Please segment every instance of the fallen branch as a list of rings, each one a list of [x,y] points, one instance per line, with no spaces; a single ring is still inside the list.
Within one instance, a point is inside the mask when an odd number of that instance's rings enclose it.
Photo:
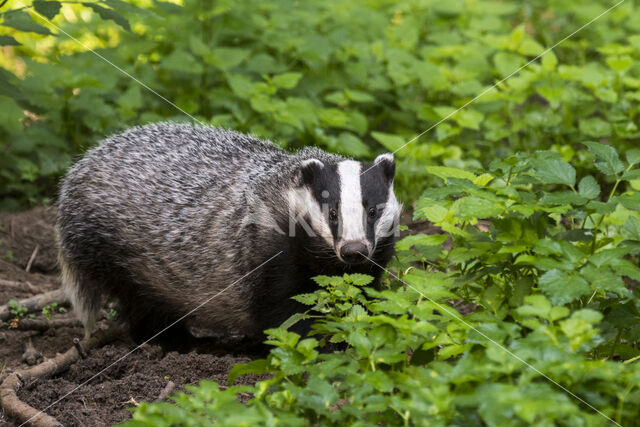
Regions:
[[[61,289],[55,290],[36,295],[19,301],[20,306],[27,308],[27,312],[32,312],[42,310],[45,306],[55,302],[62,306],[69,306],[69,301]],[[5,321],[15,316],[10,311],[8,305],[2,305],[0,308],[0,321]]]
[[[20,319],[16,324],[14,329],[26,331],[28,330],[44,332],[52,328],[69,327],[82,327],[82,323],[78,320],[73,318],[65,318],[61,319],[53,319],[49,320],[43,319]]]
[[[33,285],[29,282],[20,282],[0,279],[0,289],[7,290],[12,290],[28,292],[35,294],[38,294],[42,292],[40,289]]]
[[[32,426],[63,426],[56,419],[38,410],[23,402],[18,398],[17,393],[24,384],[31,380],[49,377],[64,371],[79,359],[80,355],[74,345],[69,350],[28,369],[19,370],[7,376],[0,386],[0,405],[7,416],[15,419],[20,423],[27,423]],[[116,339],[121,333],[121,328],[112,326],[105,330],[99,330],[90,338],[81,341],[82,347],[85,351],[102,346]]]

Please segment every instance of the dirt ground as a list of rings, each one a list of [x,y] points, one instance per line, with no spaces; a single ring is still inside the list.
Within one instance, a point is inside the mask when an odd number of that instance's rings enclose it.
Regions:
[[[45,411],[66,426],[103,426],[116,424],[131,418],[129,409],[135,402],[156,400],[170,380],[177,385],[175,391],[204,379],[211,379],[226,385],[227,374],[234,364],[250,361],[255,355],[248,354],[200,353],[194,352],[183,354],[172,352],[165,354],[157,346],[144,346],[123,359],[91,381],[85,382],[135,347],[132,343],[124,339],[91,351],[86,359],[81,360],[60,375],[26,384],[19,392],[19,399],[38,409],[44,409],[56,403]],[[0,213],[0,279],[23,283],[28,282],[42,292],[59,288],[53,227],[55,216],[55,208],[38,208],[31,211],[19,213]],[[9,329],[6,323],[0,327],[0,382],[11,372],[29,366],[21,360],[25,345],[30,338],[34,346],[46,359],[70,349],[74,337],[83,338],[83,329],[78,327],[66,327],[51,329],[43,333]],[[12,299],[18,300],[33,296],[33,292],[8,289],[0,283],[0,306]],[[13,426],[17,425],[0,410],[0,426]],[[239,378],[238,383],[248,384],[256,381],[255,375]],[[36,247],[38,251],[28,274],[25,269]],[[73,312],[54,315],[55,320],[73,316]],[[69,396],[57,403],[60,398],[73,390]]]
[[[121,340],[91,351],[86,359],[81,360],[60,375],[27,383],[18,393],[19,398],[36,409],[43,410],[67,426],[103,426],[116,424],[131,418],[130,408],[138,401],[155,401],[171,380],[176,386],[175,391],[183,389],[184,385],[196,383],[200,380],[210,379],[226,385],[228,371],[237,363],[248,362],[265,350],[235,346],[223,348],[209,346],[187,354],[172,352],[164,354],[159,347],[147,345],[123,358],[136,346],[124,336]],[[55,219],[55,208],[50,207],[17,213],[0,213],[0,306],[12,299],[20,300],[42,292],[56,289],[60,286],[56,261],[56,247],[53,226]],[[62,327],[40,332],[15,330],[0,322],[0,382],[10,373],[29,366],[21,359],[29,339],[44,358],[50,358],[69,349],[73,344],[73,338],[83,338],[83,329],[79,327]],[[421,232],[428,234],[439,231],[424,223],[412,223],[410,215],[406,212],[400,222],[411,225],[412,233]],[[32,284],[31,291],[4,287],[2,280]],[[14,426],[18,424],[7,418],[0,408],[0,426]],[[250,384],[258,380],[257,376],[245,376],[237,380],[237,384]],[[54,319],[75,318],[71,311],[63,314],[55,314]],[[123,359],[90,381],[92,377],[120,358]],[[35,256],[31,263],[30,272],[24,271],[36,251]],[[70,392],[69,396],[57,401]]]

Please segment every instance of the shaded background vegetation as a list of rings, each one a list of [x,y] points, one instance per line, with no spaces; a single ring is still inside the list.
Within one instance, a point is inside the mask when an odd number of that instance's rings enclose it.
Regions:
[[[162,120],[211,123],[268,138],[291,150],[310,144],[365,160],[397,149],[397,190],[416,219],[436,224],[432,234],[413,234],[400,241],[382,292],[364,288],[367,277],[317,278],[322,289],[297,298],[320,313],[314,328],[330,341],[347,343],[345,352],[319,354],[320,341],[278,329],[270,331],[270,356],[232,370],[232,378],[247,373],[270,373],[272,377],[251,387],[220,389],[216,383],[205,383],[176,398],[177,407],[163,402],[138,407],[133,425],[219,422],[318,424],[426,422],[436,425],[606,425],[608,417],[626,426],[640,420],[640,314],[639,310],[640,196],[638,109],[640,98],[640,9],[634,0],[618,3],[606,0],[485,1],[481,0],[200,2],[186,0],[179,5],[166,2],[106,0],[92,3],[37,1],[25,8],[16,0],[2,8],[0,74],[0,209],[14,209],[55,201],[56,182],[73,158],[105,136],[129,126]],[[235,393],[249,391],[256,398],[240,407]],[[603,16],[554,48],[556,43],[598,16]],[[524,362],[549,375],[546,380]],[[465,307],[462,318],[453,307]],[[491,85],[512,76],[496,88]]]
[[[343,2],[239,1],[196,2],[187,0],[180,6],[165,2],[107,0],[94,3],[39,1],[24,9],[20,0],[11,0],[2,8],[0,76],[0,136],[2,155],[0,162],[0,208],[13,209],[54,198],[56,181],[75,156],[105,136],[127,127],[158,120],[197,121],[224,126],[268,138],[289,149],[311,144],[366,160],[385,150],[394,150],[536,56],[614,4],[610,1],[545,0],[532,2],[451,0]],[[404,199],[415,198],[430,181],[423,166],[437,164],[476,169],[486,167],[490,160],[520,150],[553,149],[569,160],[584,139],[604,139],[624,148],[639,136],[636,122],[640,83],[636,59],[640,52],[640,11],[628,0],[621,5],[455,115],[397,153],[400,161],[398,187]],[[122,72],[126,72],[177,105],[186,115]],[[86,50],[95,49],[105,60]],[[47,16],[59,29],[45,22]]]

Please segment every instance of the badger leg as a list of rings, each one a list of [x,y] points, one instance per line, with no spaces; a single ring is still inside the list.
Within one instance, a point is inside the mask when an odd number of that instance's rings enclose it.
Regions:
[[[89,338],[94,329],[100,304],[100,297],[83,286],[82,276],[73,265],[66,260],[60,253],[58,257],[61,273],[62,289],[71,302],[76,314],[83,324],[85,331],[85,338]]]

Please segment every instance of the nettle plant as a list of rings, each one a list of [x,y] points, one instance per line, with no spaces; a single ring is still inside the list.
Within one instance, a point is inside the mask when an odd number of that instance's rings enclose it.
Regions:
[[[608,425],[608,417],[623,425],[633,424],[640,414],[640,317],[638,302],[640,235],[640,195],[633,189],[640,174],[640,151],[628,151],[623,161],[611,146],[589,141],[577,154],[576,168],[556,152],[544,151],[494,161],[487,172],[480,174],[448,167],[428,167],[428,172],[440,178],[443,186],[427,190],[416,204],[415,217],[433,222],[442,233],[410,235],[399,241],[390,279],[381,290],[371,289],[368,276],[316,277],[320,290],[295,297],[310,310],[293,318],[280,328],[266,331],[272,349],[267,357],[234,368],[229,375],[230,388],[223,389],[214,382],[205,382],[173,397],[174,403],[141,403],[128,425],[256,424],[260,425],[413,424],[450,425]],[[306,316],[316,319],[309,337],[302,337],[285,329]],[[254,386],[232,386],[237,377],[252,373],[269,375]],[[249,393],[251,399],[244,405],[237,401],[238,393]],[[337,345],[342,351],[327,351]]]

